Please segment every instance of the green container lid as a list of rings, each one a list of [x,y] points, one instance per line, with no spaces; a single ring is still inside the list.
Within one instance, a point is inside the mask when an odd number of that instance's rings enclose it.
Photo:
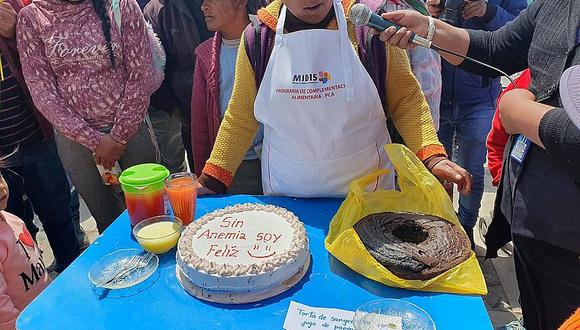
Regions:
[[[170,171],[162,165],[149,163],[133,166],[123,171],[120,176],[119,181],[124,192],[133,193],[146,193],[161,190],[164,188],[164,180],[170,175]]]

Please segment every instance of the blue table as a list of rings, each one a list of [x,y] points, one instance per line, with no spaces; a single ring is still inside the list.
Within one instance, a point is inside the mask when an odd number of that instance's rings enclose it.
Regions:
[[[331,199],[314,199],[306,200],[277,197],[230,196],[198,199],[197,217],[224,206],[248,202],[275,204],[291,210],[305,223],[309,238],[313,262],[310,270],[299,284],[283,294],[258,303],[246,305],[220,305],[201,301],[188,295],[176,280],[174,251],[161,257],[160,267],[151,286],[133,296],[121,298],[101,298],[94,293],[87,275],[92,264],[104,255],[118,249],[140,247],[130,238],[128,216],[124,214],[34,301],[23,312],[16,323],[19,330],[82,329],[213,329],[281,329],[291,300],[315,307],[328,307],[353,310],[365,302],[382,297],[400,298],[417,304],[429,313],[435,321],[438,330],[493,329],[481,297],[420,292],[391,288],[367,279],[353,272],[326,252],[323,244],[330,220],[340,206],[341,200]]]

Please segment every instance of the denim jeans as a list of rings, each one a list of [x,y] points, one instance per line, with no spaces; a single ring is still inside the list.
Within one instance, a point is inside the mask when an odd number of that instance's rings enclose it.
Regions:
[[[37,214],[46,234],[55,258],[57,271],[66,268],[79,254],[79,246],[75,235],[75,231],[70,211],[71,197],[68,179],[58,156],[54,141],[40,141],[20,148],[18,152],[8,159],[9,168],[5,169],[2,173],[7,173],[7,179],[10,191],[7,211],[20,217],[27,223],[27,227],[31,227],[31,233],[34,238],[38,229],[32,224],[33,214]]]
[[[486,160],[486,139],[491,127],[495,106],[494,101],[488,103],[449,105],[442,102],[440,109],[440,126],[438,134],[450,158],[454,160],[473,175],[473,187],[470,195],[459,195],[459,219],[464,227],[473,228],[477,221],[484,189],[484,164]],[[456,148],[452,148],[455,140],[457,143]]]

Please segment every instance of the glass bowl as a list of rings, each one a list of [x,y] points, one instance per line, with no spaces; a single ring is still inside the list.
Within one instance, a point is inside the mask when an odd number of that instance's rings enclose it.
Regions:
[[[178,217],[163,215],[149,218],[140,222],[133,227],[133,234],[139,244],[147,251],[157,254],[162,254],[171,250],[177,243],[181,234],[182,222]]]
[[[104,256],[93,265],[90,270],[88,276],[94,287],[114,290],[127,288],[138,284],[144,281],[152,275],[157,269],[159,264],[159,260],[157,256],[153,254],[145,252],[139,249],[124,249],[115,251]]]
[[[354,328],[357,330],[435,330],[436,326],[431,317],[422,309],[416,305],[399,299],[379,299],[363,304],[356,310],[354,320]]]

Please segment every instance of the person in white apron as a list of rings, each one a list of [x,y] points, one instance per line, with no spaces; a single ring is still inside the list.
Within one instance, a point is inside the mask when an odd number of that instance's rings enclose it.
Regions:
[[[304,13],[303,21],[307,24],[316,23],[316,12],[329,5],[334,12],[338,26],[338,30],[314,29],[283,33],[288,12],[286,5],[281,6],[276,27],[275,42],[260,86],[257,92],[253,109],[256,120],[264,125],[264,135],[262,155],[262,174],[263,190],[266,195],[281,195],[297,197],[345,197],[350,181],[377,169],[393,169],[383,147],[391,141],[386,124],[386,118],[377,89],[361,62],[349,38],[343,3],[337,0],[324,0],[319,4],[307,4],[297,11]],[[434,165],[443,170],[453,169],[444,177],[453,181],[463,181],[468,190],[470,175],[443,157]],[[200,194],[212,192],[211,180],[204,180],[204,175],[215,178],[223,174],[222,168],[213,163],[210,157],[201,178]],[[371,189],[392,189],[394,185],[394,171],[383,177]],[[222,124],[218,136],[223,135],[233,143],[235,139]],[[224,121],[235,114],[233,110],[238,104],[231,101]],[[224,153],[217,140],[211,157]],[[301,5],[306,0],[285,0],[287,4]],[[236,73],[236,80],[245,73],[239,67]],[[418,95],[424,99],[415,80]],[[235,125],[248,125],[240,120]]]

